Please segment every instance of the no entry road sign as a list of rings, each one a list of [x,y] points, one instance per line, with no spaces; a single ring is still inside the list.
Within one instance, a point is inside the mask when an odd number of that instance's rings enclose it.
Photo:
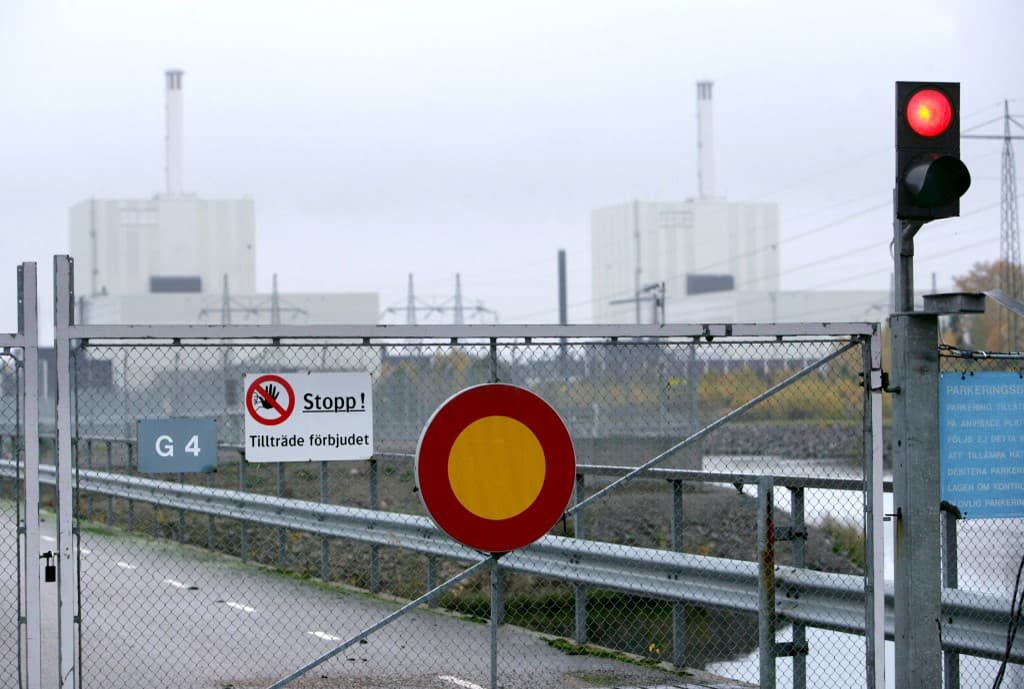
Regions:
[[[525,388],[504,384],[486,384],[465,389],[448,399],[431,417],[420,437],[416,457],[416,479],[422,501],[435,522],[455,540],[480,551],[498,553],[519,549],[543,536],[561,518],[572,492],[575,475],[575,458],[571,438],[560,416],[541,398]]]
[[[359,460],[369,459],[373,454],[373,414],[370,375],[366,372],[300,372],[296,373],[256,373],[245,376],[245,458],[252,462]]]

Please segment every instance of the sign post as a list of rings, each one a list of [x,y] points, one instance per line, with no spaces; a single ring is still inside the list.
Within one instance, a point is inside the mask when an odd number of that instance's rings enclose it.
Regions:
[[[497,631],[503,611],[502,581],[498,561],[502,554],[525,546],[542,537],[564,513],[575,484],[575,457],[570,435],[562,419],[542,398],[523,388],[505,384],[484,384],[462,390],[443,403],[428,421],[420,437],[415,462],[417,488],[424,505],[438,526],[454,539],[471,548],[491,554],[490,688],[497,689]]]

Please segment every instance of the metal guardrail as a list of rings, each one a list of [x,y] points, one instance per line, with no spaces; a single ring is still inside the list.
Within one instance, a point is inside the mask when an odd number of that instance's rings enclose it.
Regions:
[[[504,569],[665,600],[757,613],[759,605],[759,563],[548,535],[526,548],[510,553],[500,560]],[[451,540],[428,517],[317,503],[82,469],[78,471],[79,490],[172,508],[376,545],[396,547],[431,556],[467,561],[477,561],[482,555]],[[864,635],[865,588],[862,575],[841,575],[785,566],[775,566],[776,614],[782,619],[823,629]],[[942,599],[942,647],[947,651],[1000,660],[1006,652],[1006,632],[1009,619],[1008,605],[996,596],[944,588]],[[886,587],[886,639],[894,639],[893,590],[890,582]],[[1012,662],[1024,662],[1024,640],[1018,638],[1009,657]],[[55,466],[40,466],[40,481],[55,484]],[[13,477],[17,467],[14,462],[0,459],[0,476]],[[715,482],[741,477],[746,483],[757,479],[749,475],[713,474]],[[665,474],[682,474],[695,481],[699,472],[664,470]],[[779,477],[780,484],[790,482],[795,477]],[[600,468],[614,473],[623,468]]]

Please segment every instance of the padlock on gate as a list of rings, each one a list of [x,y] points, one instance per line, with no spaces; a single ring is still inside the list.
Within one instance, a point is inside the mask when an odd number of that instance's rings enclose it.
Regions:
[[[40,555],[40,559],[45,559],[46,563],[44,569],[44,582],[48,583],[52,583],[56,582],[56,566],[53,562],[54,553],[52,551],[48,551]]]

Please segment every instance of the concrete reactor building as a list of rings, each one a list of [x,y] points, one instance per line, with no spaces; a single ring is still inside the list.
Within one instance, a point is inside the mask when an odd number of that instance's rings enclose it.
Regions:
[[[597,209],[591,213],[592,307],[594,323],[841,321],[882,321],[888,313],[889,297],[886,292],[814,291],[780,291],[779,212],[776,203],[731,202],[715,194],[712,118],[712,82],[702,81],[697,83],[698,159],[698,198],[677,202],[631,201]]]
[[[376,323],[380,312],[377,293],[317,294],[277,294],[276,285],[272,294],[256,293],[255,205],[251,198],[205,199],[183,190],[183,117],[182,70],[166,71],[166,191],[148,199],[85,199],[70,208],[70,253],[74,260],[74,281],[78,303],[77,319],[82,323],[125,324],[233,323],[246,324]]]

